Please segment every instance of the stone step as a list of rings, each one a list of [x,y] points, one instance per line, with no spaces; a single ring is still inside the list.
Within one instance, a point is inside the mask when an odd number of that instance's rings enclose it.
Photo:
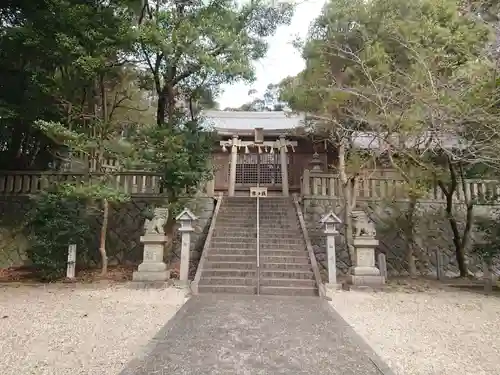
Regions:
[[[265,233],[282,231],[287,232],[294,232],[302,236],[302,232],[300,226],[295,223],[282,223],[270,222],[268,223],[260,223],[259,229],[261,233]],[[231,232],[235,232],[256,233],[257,229],[256,223],[251,225],[244,224],[232,222],[232,223],[222,223],[217,222],[216,226],[217,228],[216,230],[218,234],[223,230],[226,234],[229,230]]]
[[[210,244],[210,248],[215,249],[230,249],[234,248],[245,249],[256,249],[257,244],[255,239],[251,241],[237,241],[229,242],[222,239],[216,239],[218,240],[213,239]]]
[[[303,264],[309,264],[309,259],[307,255],[308,254],[304,252],[304,254],[300,256],[263,256],[261,253],[261,263],[285,263],[290,264],[288,263]]]
[[[237,214],[225,215],[217,215],[217,223],[226,223],[234,220],[240,223],[253,223],[257,221],[257,215],[249,213],[245,213],[246,217],[241,217],[241,213]],[[289,223],[298,223],[297,219],[286,214],[282,215],[267,215],[261,214],[259,217],[260,222],[271,222],[275,221]]]
[[[257,231],[251,231],[247,232],[243,230],[236,231],[228,229],[222,229],[219,231],[214,231],[213,234],[212,239],[218,238],[219,239],[228,237],[251,238],[256,239]],[[293,230],[282,233],[281,232],[268,229],[262,229],[260,232],[260,238],[263,240],[267,238],[291,238],[303,241],[302,235]]]
[[[267,263],[261,262],[261,266],[263,270],[268,271],[272,270],[275,271],[279,271],[283,270],[290,271],[312,271],[311,264],[307,263]]]
[[[278,236],[283,237],[293,236],[299,238],[303,239],[302,232],[297,232],[297,230],[293,229],[269,229],[265,226],[260,228],[260,233],[261,237],[271,236],[276,237]]]
[[[235,277],[229,277],[207,277],[206,278],[202,277],[199,285],[236,285],[251,286],[255,286],[257,282],[257,278]]]
[[[234,236],[236,235],[227,236],[221,237],[223,236],[212,238],[212,240],[216,240],[222,242],[235,242],[237,243],[241,241],[253,240],[255,243],[256,239],[256,235],[250,234],[251,235]]]
[[[209,254],[207,258],[209,262],[256,262],[256,257],[257,253],[255,249],[254,254],[247,255],[235,254],[222,255],[214,254],[213,253]]]
[[[251,230],[247,229],[238,229],[236,230],[232,229],[218,228],[220,229],[215,229],[212,236],[212,239],[217,238],[222,238],[230,236],[235,237],[239,237],[256,238],[257,231],[255,229]]]
[[[256,294],[256,286],[238,285],[199,285],[198,288],[199,293],[220,293],[243,294],[247,294],[251,295]]]
[[[274,270],[262,269],[260,272],[260,276],[263,278],[269,278],[276,279],[280,278],[284,279],[288,278],[289,279],[314,279],[313,271],[297,270]]]
[[[209,256],[216,255],[251,255],[255,257],[256,255],[256,247],[255,249],[235,248],[227,249],[215,248],[211,248],[209,252]]]
[[[289,211],[279,211],[263,209],[259,209],[259,214],[261,218],[268,218],[266,217],[273,218],[280,218],[278,217],[286,218],[284,217],[291,218],[295,218],[296,216],[297,215],[293,212]]]
[[[306,252],[306,247],[304,243],[303,245],[297,244],[288,244],[270,245],[263,243],[261,243],[260,248],[261,252],[270,251],[274,251],[279,250],[277,251],[284,250],[295,251]]]
[[[219,218],[218,216],[217,220],[216,225],[221,226],[227,226],[231,227],[236,226],[245,226],[256,227],[257,223],[257,222],[255,218],[251,219],[245,218],[246,219],[236,217],[232,218]]]
[[[205,265],[209,268],[216,269],[218,268],[223,269],[234,269],[238,270],[245,269],[256,269],[256,261],[250,262],[212,262],[208,261]]]
[[[317,288],[313,287],[296,287],[274,286],[260,286],[260,294],[265,295],[276,295],[299,296],[318,296],[318,292]]]
[[[316,283],[314,279],[301,279],[279,278],[275,279],[269,278],[260,278],[260,286],[274,286],[297,287],[311,287],[316,288]]]
[[[233,236],[230,238],[238,238],[237,242],[244,241],[252,241],[256,244],[256,234],[250,234],[246,236],[245,235],[237,236]],[[228,235],[219,234],[215,235],[212,238],[211,243],[214,243],[227,242],[226,240],[228,237]],[[233,240],[229,242],[234,242],[234,240]]]
[[[223,277],[246,278],[256,278],[256,269],[235,269],[213,268],[205,268],[202,272],[202,278],[209,277]]]
[[[282,238],[278,237],[274,238],[270,237],[260,237],[260,241],[261,245],[268,245],[277,246],[282,244],[285,245],[300,245],[305,246],[305,244],[304,240],[290,237],[286,238]]]
[[[260,249],[260,256],[264,257],[265,256],[271,256],[275,257],[290,256],[294,257],[296,256],[301,257],[299,256],[304,256],[308,257],[308,253],[305,248],[306,247],[303,247],[299,249],[295,249],[285,248],[287,249],[279,248],[273,248],[269,249],[263,248]]]
[[[209,248],[210,254],[218,251],[222,251],[225,253],[229,252],[234,249],[237,250],[234,254],[238,254],[240,250],[247,250],[256,251],[257,247],[255,239],[253,242],[249,242],[229,243],[223,242],[211,243]],[[270,255],[269,252],[285,250],[296,252],[295,254],[307,254],[305,245],[284,243],[276,244],[266,244],[265,242],[260,244],[261,255]],[[275,253],[273,255],[277,255],[280,253]]]

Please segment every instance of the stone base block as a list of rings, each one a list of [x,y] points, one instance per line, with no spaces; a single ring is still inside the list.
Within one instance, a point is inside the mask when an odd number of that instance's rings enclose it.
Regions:
[[[161,262],[142,262],[138,267],[138,272],[146,272],[144,273],[153,272],[162,272],[167,271],[167,267],[165,263]]]
[[[170,277],[170,272],[168,271],[161,271],[157,272],[149,271],[137,271],[133,272],[133,281],[149,282],[164,281],[168,280]]]
[[[128,284],[131,289],[141,290],[148,289],[164,289],[168,288],[172,286],[172,284],[169,279],[168,281],[133,281]]]
[[[377,267],[371,266],[356,266],[351,269],[351,273],[352,275],[361,276],[380,276],[380,271]]]
[[[325,287],[327,292],[332,291],[337,291],[342,289],[342,285],[339,283],[334,283],[336,284],[330,283],[325,283]]]
[[[191,282],[189,281],[183,281],[176,279],[172,281],[174,282],[173,283],[176,288],[183,289],[190,289],[190,286]]]
[[[381,286],[385,284],[385,278],[382,276],[359,275],[358,275],[350,275],[348,279],[348,284],[356,286],[361,286],[374,287]]]

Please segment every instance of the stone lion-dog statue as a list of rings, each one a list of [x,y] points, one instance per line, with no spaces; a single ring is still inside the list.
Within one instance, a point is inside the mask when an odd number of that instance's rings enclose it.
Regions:
[[[164,229],[165,224],[166,225],[168,219],[169,213],[167,208],[155,208],[154,210],[153,219],[146,219],[144,226],[145,230],[145,234],[158,234],[165,235]]]
[[[374,224],[370,219],[367,214],[363,211],[353,211],[351,215],[352,217],[355,237],[371,237],[376,238],[376,230]]]

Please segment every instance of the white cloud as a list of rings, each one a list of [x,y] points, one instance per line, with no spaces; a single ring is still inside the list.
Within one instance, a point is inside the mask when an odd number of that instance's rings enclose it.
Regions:
[[[221,109],[228,107],[237,107],[249,101],[250,99],[247,94],[250,89],[255,89],[262,95],[269,83],[277,83],[287,76],[294,75],[301,71],[305,65],[299,51],[295,49],[292,45],[293,40],[298,36],[304,38],[307,34],[310,24],[319,14],[326,0],[305,0],[297,6],[294,16],[290,25],[279,27],[275,35],[269,38],[269,49],[265,58],[254,63],[257,79],[253,84],[248,85],[241,83],[223,86],[224,93],[218,98]]]

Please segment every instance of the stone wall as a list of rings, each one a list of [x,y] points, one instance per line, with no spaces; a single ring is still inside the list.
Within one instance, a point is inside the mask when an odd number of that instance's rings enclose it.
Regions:
[[[458,269],[455,258],[451,232],[445,211],[445,205],[441,203],[422,202],[418,204],[415,217],[415,234],[417,250],[415,254],[417,269],[421,275],[436,275],[436,249],[440,250],[444,258],[443,267],[448,276],[458,276]],[[376,251],[386,253],[388,273],[393,276],[401,276],[408,275],[408,266],[405,256],[405,238],[403,229],[407,221],[404,214],[407,209],[407,202],[373,202],[363,201],[358,203],[356,209],[365,210],[376,225],[377,235],[380,244]],[[302,203],[304,215],[313,247],[319,264],[325,271],[327,266],[325,236],[319,223],[322,216],[332,210],[342,219],[343,202],[339,199],[304,199]],[[351,260],[343,242],[342,228],[340,228],[342,234],[337,237],[337,273],[346,275],[351,265]],[[480,261],[472,257],[468,257],[469,269],[473,274],[480,275],[481,271]],[[464,206],[457,205],[457,216],[459,220],[459,225],[463,226],[465,214]],[[477,206],[476,215],[484,215],[491,211],[491,207]]]
[[[131,199],[128,203],[110,204],[107,239],[106,247],[110,265],[125,264],[135,264],[140,262],[142,258],[142,245],[139,240],[143,232],[145,218],[143,213],[148,206],[154,203],[151,199]],[[26,261],[25,250],[29,245],[23,233],[25,222],[25,216],[33,207],[33,202],[25,196],[0,198],[0,212],[3,222],[0,231],[0,266],[6,267],[23,265]],[[93,224],[95,233],[92,246],[96,252],[91,252],[92,260],[97,264],[101,259],[98,251],[99,243],[99,234],[103,216],[96,216]]]
[[[126,203],[111,205],[108,224],[107,247],[108,256],[110,265],[125,264],[138,264],[142,261],[143,251],[143,246],[140,242],[140,237],[144,232],[144,225],[145,219],[144,212],[147,207],[159,202],[155,199],[139,199],[135,198]],[[3,222],[3,227],[0,227],[0,267],[20,266],[26,262],[25,250],[29,244],[22,232],[25,225],[24,219],[26,214],[33,206],[33,202],[26,197],[17,196],[0,199],[0,212]],[[202,197],[196,197],[187,205],[199,218],[195,224],[195,231],[192,237],[192,259],[197,263],[214,208],[214,198]],[[102,217],[97,216],[94,224],[95,232],[93,259],[95,263],[99,262],[98,244],[100,227],[102,222]],[[172,254],[165,260],[176,261],[180,253],[180,245],[175,236]]]

